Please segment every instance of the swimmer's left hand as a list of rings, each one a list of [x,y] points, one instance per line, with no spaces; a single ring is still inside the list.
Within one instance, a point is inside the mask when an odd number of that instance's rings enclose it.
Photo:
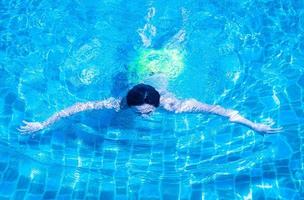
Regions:
[[[254,125],[253,129],[258,132],[268,133],[268,134],[281,132],[283,130],[282,127],[278,128],[272,128],[271,126],[263,124],[258,123]]]
[[[24,126],[19,126],[21,127],[16,130],[20,131],[21,134],[27,134],[31,133],[36,132],[43,129],[44,127],[42,123],[38,122],[28,122],[23,120],[24,125],[25,124]]]

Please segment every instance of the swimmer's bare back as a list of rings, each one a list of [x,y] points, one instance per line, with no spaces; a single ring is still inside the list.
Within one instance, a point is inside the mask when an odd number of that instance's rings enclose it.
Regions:
[[[93,101],[82,103],[77,103],[54,114],[43,122],[31,122],[23,121],[24,125],[18,129],[22,134],[26,134],[40,131],[53,124],[60,119],[68,117],[77,113],[92,110],[112,109],[118,112],[122,109],[133,107],[137,109],[140,113],[145,114],[152,112],[158,107],[170,112],[179,113],[209,113],[214,114],[228,118],[231,122],[242,124],[258,132],[267,133],[275,133],[280,132],[283,128],[273,128],[268,125],[260,123],[255,123],[241,116],[237,110],[227,109],[217,105],[209,105],[198,101],[194,99],[189,99],[181,100],[168,93],[161,95],[152,87],[148,85],[140,84],[133,87],[125,98],[121,99],[110,98],[102,101]]]

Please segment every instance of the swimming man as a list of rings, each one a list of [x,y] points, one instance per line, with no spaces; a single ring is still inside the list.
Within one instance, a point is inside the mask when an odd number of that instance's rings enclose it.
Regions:
[[[227,117],[232,122],[245,125],[258,132],[269,133],[274,133],[279,132],[282,128],[272,128],[267,125],[259,123],[255,123],[241,116],[238,111],[224,108],[217,105],[209,105],[198,101],[194,99],[190,99],[182,100],[178,99],[168,92],[160,92],[150,85],[144,84],[138,84],[128,91],[127,95],[121,99],[110,98],[100,101],[93,101],[75,104],[54,114],[46,120],[42,122],[32,122],[22,121],[25,125],[20,127],[18,130],[23,134],[35,132],[39,131],[51,125],[62,118],[70,116],[83,111],[107,109],[113,109],[118,112],[118,111],[129,108],[135,109],[135,111],[143,115],[146,115],[154,111],[155,109],[160,107],[166,111],[178,113],[209,113]]]

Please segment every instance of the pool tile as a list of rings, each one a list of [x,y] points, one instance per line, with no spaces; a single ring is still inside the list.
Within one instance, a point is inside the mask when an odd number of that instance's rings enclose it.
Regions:
[[[72,194],[72,198],[75,199],[84,199],[85,195],[85,191],[76,191],[74,190]]]
[[[4,162],[0,162],[0,172],[4,172],[7,166],[7,163]]]
[[[4,173],[3,177],[3,181],[12,182],[18,181],[17,180],[17,179],[19,175],[18,169],[16,168],[7,168],[5,172]]]
[[[45,185],[36,183],[32,183],[30,184],[29,193],[36,195],[39,194],[43,194],[44,190],[44,186]]]
[[[71,187],[61,187],[59,191],[59,195],[63,195],[72,194],[73,190]]]
[[[56,197],[57,192],[55,191],[45,191],[43,197],[43,199],[55,199]]]
[[[21,190],[17,190],[14,194],[13,198],[16,199],[24,199],[25,195],[26,195],[27,191]]]
[[[110,199],[108,200],[114,199],[114,192],[112,191],[106,191],[102,190],[100,193],[100,197],[99,195],[100,199]]]
[[[27,189],[30,183],[30,179],[27,177],[23,176],[19,176],[18,184],[17,185],[17,189]]]
[[[13,182],[0,182],[0,193],[4,196],[12,196],[16,188],[16,184]]]

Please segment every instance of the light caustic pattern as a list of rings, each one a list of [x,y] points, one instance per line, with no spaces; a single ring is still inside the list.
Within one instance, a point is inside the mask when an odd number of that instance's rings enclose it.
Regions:
[[[0,3],[0,199],[202,199],[301,199],[304,195],[303,150],[304,116],[303,109],[304,73],[303,69],[304,57],[304,2],[295,0],[201,1],[136,1],[106,0],[102,1],[34,0],[7,0]],[[46,130],[30,136],[22,136],[16,129],[22,124],[22,120],[39,121],[46,119],[51,114],[75,103],[121,96],[134,84],[159,73],[166,75],[169,81],[164,85],[179,98],[195,98],[203,102],[237,110],[246,117],[256,122],[271,124],[284,129],[281,133],[263,136],[243,126],[230,123],[225,119],[217,116],[202,114],[171,114],[158,110],[148,118],[141,117],[129,110],[119,113],[112,111],[94,111],[80,114],[61,121]],[[155,85],[164,80],[153,78]]]

